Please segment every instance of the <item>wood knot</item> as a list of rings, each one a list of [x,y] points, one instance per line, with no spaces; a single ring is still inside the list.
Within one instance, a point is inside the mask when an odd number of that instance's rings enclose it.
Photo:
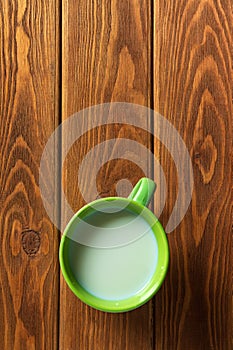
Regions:
[[[33,230],[26,230],[22,232],[22,236],[21,240],[23,249],[28,256],[34,256],[38,252],[40,245],[41,240],[40,238],[40,234],[37,232]]]
[[[215,146],[211,135],[207,135],[202,144],[199,148],[194,154],[194,160],[198,167],[202,175],[203,180],[204,184],[208,184],[210,182],[213,177],[215,169],[215,167],[217,159],[217,150]]]

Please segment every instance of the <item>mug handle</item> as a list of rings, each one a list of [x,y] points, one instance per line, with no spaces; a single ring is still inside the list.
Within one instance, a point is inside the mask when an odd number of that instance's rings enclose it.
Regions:
[[[128,197],[128,199],[135,201],[145,206],[147,206],[149,203],[156,188],[156,183],[152,180],[148,178],[141,178],[134,187],[132,191]]]

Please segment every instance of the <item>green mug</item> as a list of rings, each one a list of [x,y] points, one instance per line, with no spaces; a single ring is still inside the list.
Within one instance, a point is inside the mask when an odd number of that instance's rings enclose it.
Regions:
[[[133,189],[128,198],[116,197],[110,197],[98,199],[84,206],[74,215],[65,229],[60,245],[59,257],[62,273],[66,282],[75,295],[86,304],[99,310],[107,312],[124,312],[132,310],[146,303],[159,289],[166,275],[169,261],[169,249],[166,235],[162,226],[156,217],[147,207],[156,187],[155,182],[147,178],[141,178]]]

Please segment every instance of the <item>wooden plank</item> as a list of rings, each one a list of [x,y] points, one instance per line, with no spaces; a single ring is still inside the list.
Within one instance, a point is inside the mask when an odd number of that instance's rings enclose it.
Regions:
[[[150,79],[151,71],[151,13],[147,1],[99,1],[71,1],[63,3],[62,15],[63,19],[62,88],[62,115],[64,120],[74,113],[84,108],[101,103],[116,101],[130,102],[149,106],[151,97]],[[152,348],[153,339],[152,326],[152,303],[147,304],[139,309],[126,314],[109,314],[97,311],[85,305],[77,299],[67,287],[62,276],[61,278],[60,309],[60,349],[144,349],[148,350]],[[70,150],[63,167],[63,182],[65,193],[70,204],[75,212],[85,204],[77,182],[77,175],[79,167],[88,151],[106,139],[123,137],[133,139],[149,148],[151,147],[150,140],[147,133],[125,125],[111,126],[99,127],[88,132],[79,139]],[[132,162],[121,160],[113,160],[102,166],[96,179],[98,189],[102,196],[115,195],[115,185],[121,178],[126,178],[134,184],[144,173]],[[92,170],[92,163],[86,170],[86,177]],[[100,151],[96,157],[103,157]],[[64,144],[70,140],[63,139]],[[129,195],[125,191],[122,195]]]
[[[58,84],[57,5],[56,1],[0,1],[0,40],[1,44],[0,59],[0,189],[0,322],[1,335],[0,340],[0,349],[56,349],[58,336],[58,261],[57,257],[58,247],[58,233],[48,218],[44,209],[40,195],[39,184],[39,172],[40,158],[47,140],[58,123]]]
[[[185,218],[175,231],[168,236],[171,252],[170,270],[164,285],[155,299],[155,349],[231,349],[230,291],[232,284],[230,271],[232,210],[231,185],[232,181],[230,163],[232,132],[232,37],[233,31],[232,1],[189,1],[171,2],[155,1],[154,34],[155,39],[154,58],[155,109],[163,115],[176,127],[186,144],[191,156],[194,174],[194,190],[191,204]],[[168,193],[167,202],[161,220],[166,225],[177,195],[177,173],[171,157],[163,145],[159,145],[161,163],[165,172],[168,184]]]

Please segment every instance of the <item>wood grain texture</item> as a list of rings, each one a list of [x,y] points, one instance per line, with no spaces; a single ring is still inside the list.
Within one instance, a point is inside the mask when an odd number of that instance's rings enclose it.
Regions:
[[[58,309],[58,234],[46,215],[40,195],[39,186],[39,170],[40,158],[47,140],[58,123],[57,107],[58,103],[57,56],[57,24],[56,19],[57,9],[55,1],[28,1],[0,1],[0,8],[0,170],[0,331],[0,348],[5,350],[16,349],[56,349],[58,335],[57,331]]]
[[[232,206],[232,97],[233,21],[231,0],[167,1],[121,0],[79,1],[71,0],[62,2],[62,22],[58,22],[61,0],[24,0],[12,1],[0,0],[0,349],[13,349],[110,350],[153,350],[201,350],[231,350],[231,310]],[[41,155],[47,140],[59,122],[60,93],[62,98],[62,120],[66,119],[75,112],[96,104],[115,101],[130,102],[146,106],[152,106],[173,124],[185,141],[192,160],[194,175],[194,191],[191,204],[183,221],[168,237],[171,253],[169,272],[164,284],[154,299],[137,310],[124,314],[108,314],[94,310],[80,302],[68,288],[62,277],[59,292],[58,245],[58,233],[47,216],[42,203],[39,188],[39,167]],[[73,145],[64,161],[63,174],[63,188],[74,212],[86,203],[78,184],[77,171],[90,150],[106,140],[116,139],[111,151],[114,156],[120,138],[133,140],[153,151],[158,158],[166,176],[168,191],[166,204],[160,219],[165,227],[176,200],[178,175],[171,155],[157,139],[152,140],[150,134],[138,128],[124,124],[96,127],[82,135]],[[96,174],[96,185],[100,197],[119,194],[118,189],[119,180],[126,178],[134,185],[145,173],[136,163],[136,157],[125,152],[125,159],[112,159],[103,164]],[[91,196],[93,163],[84,170],[84,187]],[[128,196],[128,185],[121,182],[120,195]],[[153,166],[148,156],[146,174],[153,174]],[[69,135],[63,135],[63,145],[67,144]],[[62,61],[59,67],[59,54],[62,53]],[[63,79],[59,87],[59,74]],[[93,114],[90,124],[97,118]],[[100,150],[96,157],[103,157]]]
[[[150,78],[151,74],[151,13],[146,1],[78,1],[72,0],[63,4],[63,46],[62,59],[63,63],[62,86],[62,115],[64,120],[72,114],[86,107],[102,103],[114,101],[131,102],[147,106],[150,104],[151,94]],[[67,287],[61,276],[60,309],[60,349],[91,349],[151,349],[153,345],[152,316],[152,306],[151,302],[137,310],[124,314],[109,314],[97,311],[85,305],[77,299]],[[63,167],[63,183],[66,195],[71,206],[75,212],[85,203],[77,182],[77,172],[86,154],[95,146],[107,139],[123,137],[135,140],[150,148],[150,138],[147,133],[130,126],[121,124],[117,126],[97,127],[86,133],[78,140],[70,150]],[[112,160],[102,166],[95,179],[101,197],[115,195],[117,182],[123,178],[127,178],[134,185],[140,177],[144,175],[141,169],[132,162],[125,160]],[[89,164],[85,174],[87,179],[92,170],[93,164]],[[86,189],[91,184],[86,179],[85,183]],[[123,191],[122,195],[127,196],[129,192]],[[102,157],[100,150],[96,157]],[[113,153],[116,145],[114,144]]]
[[[171,252],[170,270],[164,285],[155,299],[155,349],[218,349],[231,350],[231,299],[232,281],[231,277],[232,263],[231,239],[232,211],[232,170],[231,166],[232,148],[232,53],[233,45],[232,38],[233,32],[232,1],[192,1],[166,2],[161,0],[155,2],[154,62],[155,102],[155,109],[167,118],[177,129],[184,139],[192,159],[194,175],[194,190],[191,204],[185,218],[176,230],[169,235],[169,241]],[[156,142],[155,147],[160,147],[160,158],[169,186],[167,201],[161,220],[166,224],[177,194],[176,180],[177,176],[175,167],[167,150]]]

